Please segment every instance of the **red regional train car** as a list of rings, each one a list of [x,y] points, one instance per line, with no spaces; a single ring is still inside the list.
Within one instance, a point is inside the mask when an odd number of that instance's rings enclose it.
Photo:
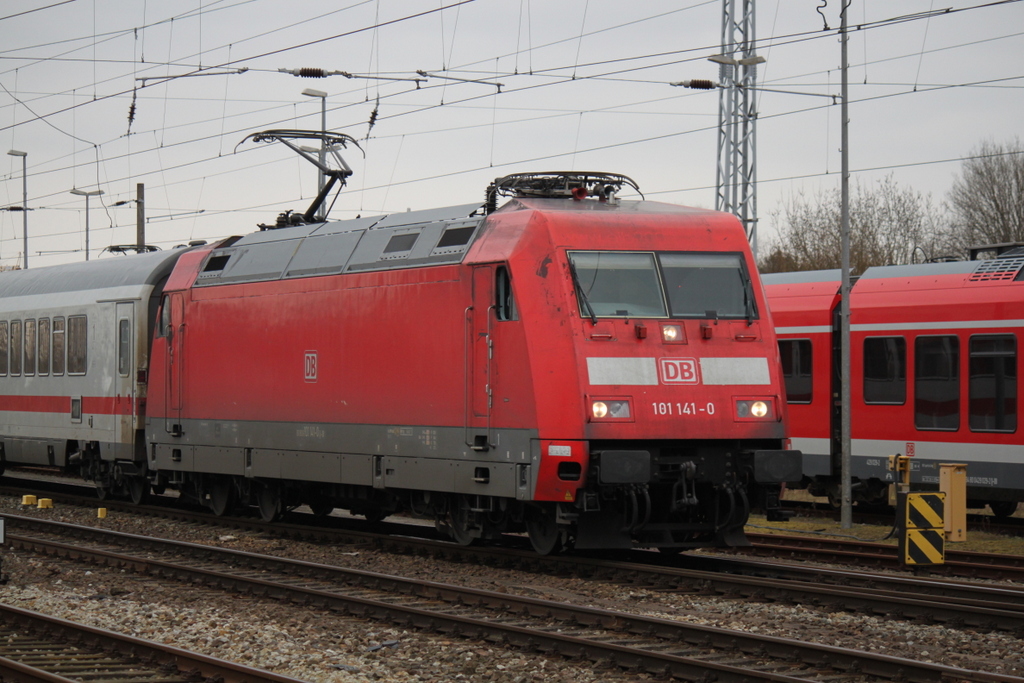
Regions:
[[[626,177],[609,174],[558,173],[508,176],[492,185],[488,204],[287,226],[156,257],[134,256],[73,266],[118,277],[118,265],[149,258],[155,272],[137,276],[136,315],[150,322],[142,340],[116,337],[117,321],[88,306],[111,306],[88,294],[61,315],[83,317],[81,334],[119,342],[91,346],[81,375],[95,379],[95,393],[118,393],[113,378],[128,377],[134,394],[124,402],[137,431],[101,437],[77,431],[95,403],[82,396],[77,423],[67,420],[72,378],[44,387],[34,378],[2,376],[3,465],[20,462],[8,454],[50,449],[50,464],[81,467],[103,492],[143,498],[149,490],[177,489],[221,514],[252,504],[267,521],[302,503],[323,514],[337,507],[378,520],[398,511],[428,517],[460,543],[525,530],[536,549],[655,547],[667,549],[743,543],[742,528],[754,504],[777,514],[779,483],[800,478],[800,454],[785,448],[783,389],[776,340],[743,229],[727,214],[615,197]],[[0,274],[0,316],[39,319],[67,293],[44,299],[5,299],[19,278],[43,278],[71,267]],[[15,395],[41,396],[12,409]],[[513,199],[497,209],[499,194]]]
[[[939,463],[966,463],[969,506],[979,508],[988,504],[997,515],[1009,516],[1024,497],[1024,451],[1018,426],[1017,377],[1019,335],[1024,324],[1024,256],[1011,253],[997,259],[869,268],[851,288],[851,423],[854,500],[884,504],[893,475],[887,468],[887,455],[913,455],[912,481],[937,486]],[[839,503],[839,336],[840,271],[764,275],[780,347],[786,383],[793,444],[803,451],[805,486]]]

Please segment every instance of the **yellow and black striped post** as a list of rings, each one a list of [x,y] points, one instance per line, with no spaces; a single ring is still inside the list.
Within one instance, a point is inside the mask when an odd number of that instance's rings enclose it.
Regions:
[[[945,539],[944,524],[945,494],[940,492],[921,492],[913,493],[900,491],[897,496],[897,520],[899,535],[899,554],[904,564],[910,566],[944,564]]]

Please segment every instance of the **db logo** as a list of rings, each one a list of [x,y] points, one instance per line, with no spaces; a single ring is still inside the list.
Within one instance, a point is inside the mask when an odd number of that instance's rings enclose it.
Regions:
[[[317,364],[318,358],[317,351],[306,351],[304,358],[304,377],[306,382],[317,382]]]
[[[666,384],[673,383],[697,384],[699,380],[696,359],[661,359],[660,363],[661,381]]]

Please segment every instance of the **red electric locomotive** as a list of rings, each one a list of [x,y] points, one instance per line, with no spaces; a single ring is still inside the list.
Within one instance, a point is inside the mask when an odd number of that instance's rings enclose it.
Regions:
[[[726,214],[616,197],[629,178],[612,174],[570,173],[508,175],[490,186],[487,204],[315,223],[312,208],[303,217],[283,216],[280,227],[156,257],[135,256],[72,267],[106,269],[105,279],[117,279],[117,265],[149,258],[155,271],[137,276],[135,318],[149,320],[147,331],[139,342],[106,310],[117,297],[76,297],[95,311],[61,309],[61,316],[82,318],[79,333],[118,341],[90,348],[80,374],[97,378],[97,394],[116,394],[120,422],[90,414],[109,407],[85,396],[63,416],[78,376],[45,388],[23,376],[0,377],[5,394],[41,391],[52,396],[1,414],[5,453],[42,453],[49,446],[49,464],[79,466],[103,491],[142,499],[148,490],[177,489],[221,514],[252,504],[267,521],[302,503],[323,514],[337,507],[378,520],[398,511],[433,519],[459,543],[525,530],[536,549],[657,547],[667,549],[745,543],[742,528],[755,504],[776,516],[780,483],[800,479],[800,454],[783,448],[783,388],[776,341],[744,232],[736,219]],[[22,298],[6,317],[40,319],[48,312],[23,310],[35,301]],[[44,272],[40,269],[0,278],[0,303],[15,279]],[[78,432],[95,420],[111,422],[109,433]],[[134,380],[123,392],[110,377]],[[53,410],[52,425],[32,413]]]
[[[913,455],[912,481],[938,485],[940,463],[967,463],[968,506],[990,506],[998,516],[1011,515],[1024,497],[1024,454],[1017,424],[1017,347],[1024,320],[1024,255],[1009,253],[998,259],[869,268],[854,284],[851,291],[851,423],[854,500],[884,504],[893,475],[888,469],[887,455]],[[839,499],[839,371],[839,271],[764,275],[780,347],[788,396],[793,444],[803,450],[805,483],[816,495],[828,495],[836,505]]]

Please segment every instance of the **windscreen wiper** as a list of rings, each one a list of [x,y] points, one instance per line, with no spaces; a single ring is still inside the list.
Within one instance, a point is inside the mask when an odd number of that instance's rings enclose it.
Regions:
[[[571,257],[567,255],[571,276],[578,296],[589,316],[593,325],[597,326],[597,318],[586,294],[583,289],[580,281],[573,261]]]
[[[741,270],[742,278],[743,276],[744,296],[744,301],[746,318],[748,327],[753,324],[754,314],[754,306],[752,294],[752,280],[746,272]]]

